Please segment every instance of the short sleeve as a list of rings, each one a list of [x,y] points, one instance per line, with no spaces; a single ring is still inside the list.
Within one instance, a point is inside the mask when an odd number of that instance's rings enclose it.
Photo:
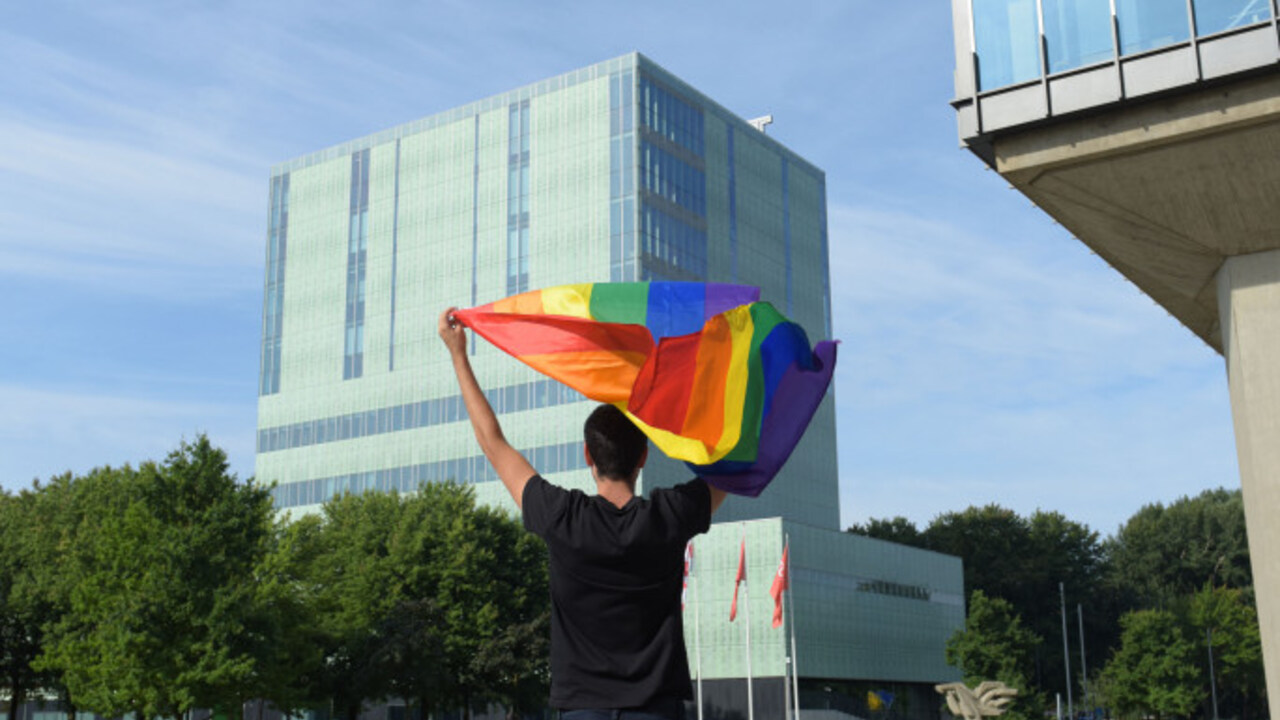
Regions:
[[[711,514],[711,500],[709,487],[700,477],[671,488],[654,491],[653,501],[662,503],[675,522],[682,539],[687,540],[708,530],[710,526]]]
[[[563,512],[568,500],[569,492],[547,481],[539,475],[534,475],[525,485],[521,503],[523,524],[526,530],[544,538],[547,530]]]

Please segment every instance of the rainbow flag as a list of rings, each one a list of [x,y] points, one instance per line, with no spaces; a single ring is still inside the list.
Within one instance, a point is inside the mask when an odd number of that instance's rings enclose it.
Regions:
[[[825,341],[811,349],[805,331],[759,299],[759,288],[729,284],[652,282],[567,285],[529,292],[455,313],[458,320],[499,348],[538,371],[568,385],[589,398],[618,406],[668,456],[683,461],[717,487],[738,494],[756,496],[767,486],[797,444],[828,387],[835,362],[835,342]]]

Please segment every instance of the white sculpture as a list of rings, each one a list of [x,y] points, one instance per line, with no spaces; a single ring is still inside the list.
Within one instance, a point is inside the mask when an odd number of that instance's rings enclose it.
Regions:
[[[947,705],[952,714],[965,720],[981,720],[981,718],[998,716],[1004,713],[1007,706],[1018,693],[1018,689],[1010,688],[1000,681],[984,681],[972,690],[962,683],[955,682],[936,685],[935,690],[945,696]]]

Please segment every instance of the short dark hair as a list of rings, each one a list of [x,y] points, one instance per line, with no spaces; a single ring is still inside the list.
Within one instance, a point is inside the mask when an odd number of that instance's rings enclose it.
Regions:
[[[647,438],[622,411],[612,405],[602,404],[589,415],[584,425],[584,438],[587,449],[596,467],[597,473],[600,477],[619,480],[629,479],[639,466],[647,446]]]

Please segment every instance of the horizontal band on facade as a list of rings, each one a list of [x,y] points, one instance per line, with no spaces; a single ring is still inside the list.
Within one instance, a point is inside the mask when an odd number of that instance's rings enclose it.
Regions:
[[[259,454],[452,423],[467,419],[461,395],[455,395],[261,429],[258,433],[257,450]],[[586,401],[584,395],[548,378],[535,381],[485,390],[485,396],[497,414],[503,414],[563,405]]]

